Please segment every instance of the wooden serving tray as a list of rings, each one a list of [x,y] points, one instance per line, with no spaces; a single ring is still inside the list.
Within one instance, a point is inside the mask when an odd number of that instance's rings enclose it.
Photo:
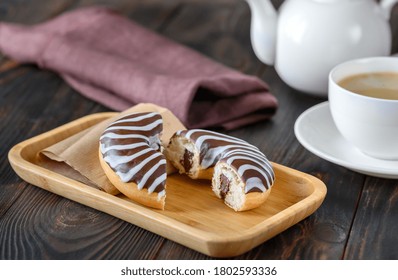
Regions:
[[[9,153],[9,160],[16,173],[27,182],[64,197],[112,215],[195,250],[213,257],[228,257],[240,255],[278,234],[312,214],[322,203],[326,194],[326,187],[323,182],[312,176],[272,162],[276,175],[276,181],[268,200],[259,208],[244,212],[236,212],[224,205],[223,201],[215,197],[211,190],[210,181],[192,180],[185,176],[177,174],[171,175],[167,180],[167,190],[166,207],[164,211],[152,209],[138,204],[121,195],[114,196],[62,175],[39,165],[37,156],[38,152],[107,118],[113,117],[116,113],[100,113],[87,116],[20,143],[13,147]]]

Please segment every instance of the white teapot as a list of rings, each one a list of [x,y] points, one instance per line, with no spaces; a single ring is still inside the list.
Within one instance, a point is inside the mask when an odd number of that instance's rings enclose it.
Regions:
[[[356,58],[372,56],[385,56],[391,53],[391,33],[390,26],[388,21],[391,9],[398,0],[382,0],[380,5],[374,0],[286,0],[282,5],[277,13],[270,0],[246,0],[250,7],[252,15],[251,28],[251,40],[253,49],[257,57],[264,63],[275,66],[276,71],[283,81],[293,88],[305,92],[323,97],[327,97],[328,75],[331,69],[341,62]]]

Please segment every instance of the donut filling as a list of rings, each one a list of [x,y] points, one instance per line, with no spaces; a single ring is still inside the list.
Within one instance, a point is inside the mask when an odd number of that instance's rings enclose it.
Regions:
[[[183,166],[186,173],[190,173],[191,167],[192,169],[193,161],[194,154],[190,151],[187,149],[185,149],[183,157],[180,161],[181,165]]]
[[[227,164],[223,162],[219,162],[215,167],[212,182],[212,189],[216,196],[224,200],[225,204],[237,211],[244,205],[245,201],[244,187],[244,183],[239,176],[235,170]]]
[[[222,199],[225,199],[226,196],[229,191],[230,187],[230,182],[228,178],[223,174],[221,174],[220,177],[220,195]]]
[[[166,156],[178,170],[180,174],[186,174],[192,178],[196,178],[197,174],[199,170],[198,164],[199,155],[195,152],[195,148],[193,143],[188,139],[181,137],[175,134],[171,139],[167,149],[165,149]]]

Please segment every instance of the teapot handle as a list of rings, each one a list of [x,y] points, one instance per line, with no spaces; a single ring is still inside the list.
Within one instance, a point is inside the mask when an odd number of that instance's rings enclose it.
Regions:
[[[398,1],[398,0],[381,0],[380,2],[380,6],[384,15],[387,18],[385,19],[389,19],[391,14],[391,11],[394,6]]]

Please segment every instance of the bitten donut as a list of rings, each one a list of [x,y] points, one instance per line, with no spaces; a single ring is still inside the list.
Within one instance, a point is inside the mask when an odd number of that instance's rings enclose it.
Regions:
[[[112,123],[105,129],[100,138],[99,153],[99,157],[101,165],[112,184],[122,193],[133,200],[147,206],[160,209],[164,209],[166,194],[166,160],[161,150],[160,135],[163,129],[163,123],[161,115],[155,112],[147,112],[145,113],[136,113],[125,116]]]
[[[176,132],[170,140],[169,144],[166,151],[166,156],[179,171],[180,173],[185,174],[194,179],[208,179],[212,178],[212,188],[217,197],[222,198],[227,205],[237,211],[243,211],[255,208],[261,205],[268,197],[275,179],[274,171],[270,163],[265,156],[258,148],[240,139],[222,134],[210,131],[198,129],[184,130]]]

